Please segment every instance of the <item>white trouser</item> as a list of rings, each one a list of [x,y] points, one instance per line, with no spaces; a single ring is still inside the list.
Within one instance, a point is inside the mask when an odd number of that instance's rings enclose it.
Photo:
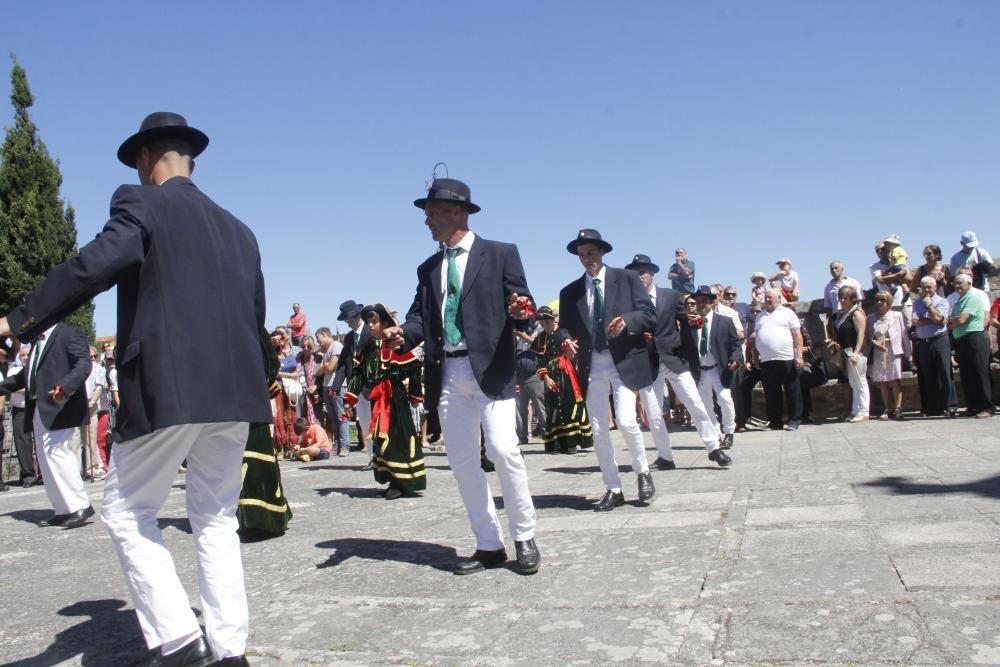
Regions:
[[[722,384],[720,371],[717,367],[709,369],[701,369],[697,383],[702,403],[709,417],[717,437],[724,433],[732,435],[735,431],[735,408],[730,388]],[[714,410],[709,406],[713,406],[713,390],[720,406],[723,420],[721,430]]]
[[[474,376],[469,358],[445,358],[443,370],[443,383],[438,408],[448,461],[457,482],[476,541],[476,549],[497,550],[504,548],[503,535],[485,473],[481,468],[480,445],[480,425],[483,431],[487,456],[495,465],[507,514],[511,536],[516,542],[534,538],[536,515],[529,489],[525,463],[519,449],[516,431],[516,399],[493,400],[484,394]]]
[[[248,608],[244,586],[242,562],[235,515],[242,484],[242,459],[250,426],[246,422],[189,424],[167,427],[123,443],[114,443],[101,512],[121,562],[147,646],[151,648],[200,632],[198,623],[177,574],[157,523],[157,514],[169,494],[181,462],[187,458],[186,507],[192,529],[198,566],[199,590],[207,638],[217,659],[244,654],[248,632]]]
[[[870,392],[867,376],[867,357],[863,354],[859,354],[856,363],[852,362],[851,357],[852,349],[848,348],[844,352],[843,357],[845,369],[852,391],[852,399],[851,416],[860,416],[865,417],[869,416]]]
[[[633,471],[641,475],[649,470],[642,434],[636,418],[636,408],[635,393],[623,384],[609,351],[593,353],[586,400],[596,453],[606,489],[613,491],[621,491],[621,480],[610,436],[610,418],[609,395],[613,394],[617,427],[624,437],[632,462]]]
[[[356,418],[364,438],[365,446],[365,451],[369,458],[373,458],[373,444],[370,436],[371,412],[371,405],[370,401],[367,397],[361,396],[357,402],[355,410]],[[361,440],[359,435],[359,441]]]
[[[670,370],[661,362],[657,378],[653,385],[654,389],[659,392],[658,399],[662,402],[664,387],[664,380],[669,382],[675,393],[690,415],[693,423],[708,452],[710,452],[719,447],[718,436],[699,393],[693,375],[688,371],[678,374]]]
[[[78,456],[79,438],[75,437],[78,429],[74,428],[48,431],[42,423],[36,406],[32,421],[38,463],[44,482],[44,489],[48,499],[56,515],[64,515],[87,508],[91,504],[82,481]]]
[[[639,394],[645,411],[651,435],[659,458],[673,461],[673,454],[669,431],[663,415],[664,379],[658,376],[654,383],[640,390]]]

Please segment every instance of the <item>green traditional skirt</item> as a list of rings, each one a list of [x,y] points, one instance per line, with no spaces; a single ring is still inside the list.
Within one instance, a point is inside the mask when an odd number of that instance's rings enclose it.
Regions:
[[[292,512],[284,495],[279,465],[277,461],[269,424],[251,424],[242,465],[243,483],[237,513],[241,541],[255,541],[279,536],[284,533],[292,516]]]

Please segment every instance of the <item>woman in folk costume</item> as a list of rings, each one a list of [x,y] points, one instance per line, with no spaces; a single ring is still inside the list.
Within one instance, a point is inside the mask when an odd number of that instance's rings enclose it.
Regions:
[[[275,451],[275,445],[271,435],[271,423],[251,423],[242,465],[242,476],[243,482],[237,512],[240,539],[244,542],[257,541],[283,535],[292,516],[281,482],[280,470]],[[276,379],[279,367],[279,362],[273,341],[265,331],[261,333],[261,343],[266,375],[262,380],[269,385],[272,398],[281,393],[281,388]]]
[[[375,304],[364,309],[361,314],[373,338],[365,348],[356,353],[353,371],[344,401],[353,407],[367,387],[371,408],[370,436],[373,442],[375,479],[379,483],[389,483],[384,497],[389,500],[412,495],[426,488],[426,475],[420,438],[411,415],[410,405],[423,401],[421,381],[422,357],[412,351],[403,353],[382,346],[383,330],[391,326],[397,326],[397,321],[383,304]]]
[[[580,387],[574,362],[564,354],[564,343],[570,340],[569,332],[557,330],[557,313],[547,306],[542,306],[536,314],[543,330],[535,339],[530,348],[537,354],[538,375],[542,378],[546,388],[545,397],[547,422],[544,436],[545,452],[575,454],[579,448],[592,447],[593,443],[590,422],[586,407],[586,402]]]

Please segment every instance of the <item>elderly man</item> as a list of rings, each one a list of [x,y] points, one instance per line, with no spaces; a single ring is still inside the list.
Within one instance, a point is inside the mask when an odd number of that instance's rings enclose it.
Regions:
[[[983,290],[988,290],[988,277],[993,268],[993,260],[990,254],[981,246],[974,231],[968,231],[963,233],[960,239],[961,249],[953,255],[950,261],[950,269],[953,276],[957,273],[959,268],[967,267],[973,270],[973,287]]]
[[[989,343],[984,332],[987,314],[980,297],[973,291],[972,277],[963,272],[956,275],[954,281],[955,287],[960,296],[955,304],[948,321],[949,328],[955,341],[955,351],[967,408],[967,416],[974,416],[978,418],[987,418],[992,416],[993,408],[989,367]]]
[[[926,416],[940,416],[953,409],[956,404],[951,362],[951,346],[948,335],[948,321],[951,310],[948,300],[937,294],[937,280],[931,276],[924,276],[920,281],[920,294],[913,307],[913,319],[916,337],[914,349],[922,402],[922,413]]]
[[[769,425],[772,430],[782,429],[783,397],[787,403],[789,421],[783,428],[789,431],[796,431],[801,423],[802,409],[802,398],[798,374],[804,366],[803,345],[799,319],[791,309],[781,306],[782,292],[774,287],[765,291],[765,307],[757,316],[753,338],[755,365],[760,364]]]
[[[695,292],[695,285],[694,281],[695,273],[695,263],[691,260],[687,258],[687,251],[683,248],[677,248],[675,252],[675,263],[671,265],[668,271],[668,277],[671,281],[671,288],[682,294],[689,294]]]
[[[735,424],[735,409],[730,388],[733,374],[743,363],[741,341],[732,318],[717,311],[715,307],[717,299],[714,290],[706,286],[700,286],[694,295],[697,305],[697,326],[686,326],[685,333],[691,337],[691,348],[697,350],[697,363],[691,364],[703,405],[707,407],[713,405],[713,393],[721,408],[722,418],[721,429],[714,410],[709,409],[708,413],[717,438],[721,439],[721,448],[726,449],[733,447]]]
[[[580,229],[575,238],[567,244],[567,250],[578,258],[584,269],[584,274],[560,290],[561,325],[578,343],[569,343],[570,353],[577,358],[579,378],[586,400],[596,452],[606,490],[594,511],[610,511],[625,504],[618,467],[610,437],[609,393],[613,397],[618,428],[626,442],[637,478],[639,501],[648,501],[656,494],[646,457],[642,434],[636,418],[635,392],[650,385],[653,380],[644,334],[654,330],[655,310],[646,290],[636,272],[606,266],[602,258],[613,248],[596,229]]]
[[[402,326],[385,329],[386,344],[392,349],[406,342],[410,347],[425,343],[425,407],[439,413],[449,464],[453,472],[476,539],[476,549],[471,558],[459,560],[453,572],[463,575],[503,566],[507,559],[501,527],[480,458],[480,431],[483,435],[486,452],[498,474],[510,530],[515,545],[517,570],[527,575],[538,571],[541,557],[535,542],[535,510],[529,489],[525,464],[517,444],[513,326],[535,312],[516,245],[482,239],[469,229],[469,216],[482,210],[472,202],[469,186],[455,179],[435,178],[426,195],[413,203],[424,211],[427,228],[442,248],[419,266],[416,295]]]
[[[197,189],[191,178],[195,159],[208,145],[208,137],[176,113],[158,112],[145,117],[139,130],[119,146],[118,160],[137,171],[141,186],[121,186],[112,197],[110,218],[101,234],[71,259],[55,268],[0,325],[0,333],[29,341],[100,292],[117,285],[120,404],[102,512],[125,575],[147,646],[159,648],[156,665],[247,664],[244,655],[249,626],[236,515],[241,486],[241,464],[251,422],[267,423],[272,420],[259,337],[265,322],[265,293],[258,246],[251,230]],[[186,503],[194,540],[207,643],[158,529],[157,513],[170,492],[179,466],[187,458]],[[226,353],[187,342],[224,339]]]
[[[854,288],[855,294],[861,297],[862,293],[861,285],[856,279],[845,276],[843,264],[840,260],[833,260],[828,267],[831,277],[824,289],[823,303],[829,335],[834,336],[833,324],[834,318],[841,312],[841,305],[839,299],[839,289],[844,286],[850,286]]]

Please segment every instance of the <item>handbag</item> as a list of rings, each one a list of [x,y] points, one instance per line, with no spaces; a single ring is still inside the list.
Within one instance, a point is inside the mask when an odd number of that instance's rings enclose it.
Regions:
[[[290,378],[282,378],[283,389],[291,406],[296,407],[301,399],[303,392],[302,386],[296,379]]]
[[[974,252],[976,252],[977,260],[971,268],[973,275],[973,286],[986,285],[988,276],[992,271],[994,267],[992,262],[987,261],[983,259],[980,251],[977,247]]]

